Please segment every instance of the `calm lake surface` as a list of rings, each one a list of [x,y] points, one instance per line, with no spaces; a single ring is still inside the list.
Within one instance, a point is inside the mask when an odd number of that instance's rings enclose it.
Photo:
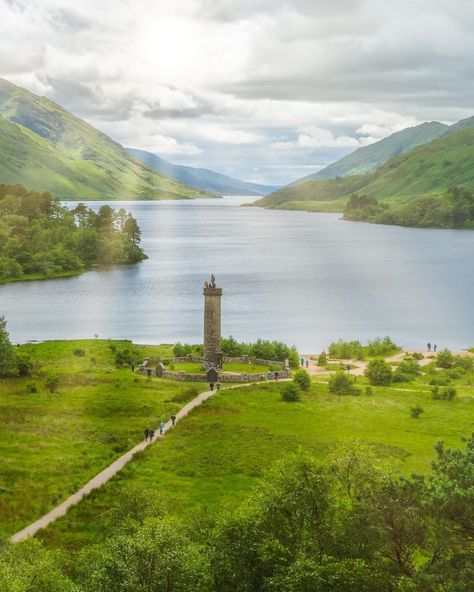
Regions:
[[[17,283],[0,286],[0,313],[6,316],[11,337],[16,341],[83,338],[128,338],[140,343],[202,342],[202,285],[212,271],[223,288],[223,333],[248,342],[259,337],[282,340],[296,345],[304,352],[317,352],[337,338],[364,340],[387,334],[406,347],[423,347],[427,341],[458,349],[474,346],[474,231],[426,230],[345,222],[336,214],[316,214],[237,207],[250,198],[166,202],[107,202],[114,207],[125,207],[137,218],[142,229],[143,246],[150,259],[140,264],[85,274],[69,279]],[[90,207],[99,208],[101,202],[92,202]]]

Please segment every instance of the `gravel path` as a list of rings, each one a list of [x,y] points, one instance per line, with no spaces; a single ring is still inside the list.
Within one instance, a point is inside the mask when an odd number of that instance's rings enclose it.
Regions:
[[[9,539],[13,542],[18,542],[35,535],[41,529],[45,528],[58,518],[65,515],[70,508],[79,503],[81,499],[106,483],[112,478],[133,458],[135,454],[145,449],[157,440],[163,437],[157,431],[153,440],[147,442],[143,441],[127,452],[94,477],[80,489],[48,513],[15,534]],[[209,390],[198,395],[183,407],[180,411],[176,413],[176,423],[187,415],[191,410],[200,405],[217,392]],[[170,419],[165,425],[166,426],[165,433],[173,427]],[[247,385],[237,385],[228,388],[236,388],[236,386],[249,386]]]

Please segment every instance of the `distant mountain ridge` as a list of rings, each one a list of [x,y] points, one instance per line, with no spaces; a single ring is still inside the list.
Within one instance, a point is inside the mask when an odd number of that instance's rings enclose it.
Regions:
[[[321,170],[298,180],[292,184],[297,184],[311,180],[317,180],[365,174],[375,170],[391,158],[404,153],[416,147],[427,143],[442,136],[448,130],[450,126],[437,122],[427,122],[420,125],[404,129],[368,146],[359,148]]]
[[[34,94],[5,80],[0,78],[0,183],[18,183],[37,191],[47,191],[63,199],[167,199],[211,197],[208,193],[197,190],[161,175],[132,158],[121,145],[83,120],[75,116],[49,99]]]
[[[286,187],[258,201],[253,204],[263,207],[320,211],[342,211],[349,198],[355,193],[387,203],[406,203],[416,197],[427,195],[443,196],[452,186],[461,186],[474,192],[474,117],[457,123],[439,138],[392,158],[375,171],[364,175],[355,175],[333,179],[310,180]]]
[[[204,168],[198,168],[182,165],[174,164],[164,159],[153,153],[141,150],[130,148],[126,148],[127,152],[133,157],[143,163],[151,169],[177,181],[204,191],[221,195],[247,195],[252,196],[265,195],[278,189],[276,186],[263,185],[239,180],[217,172]]]

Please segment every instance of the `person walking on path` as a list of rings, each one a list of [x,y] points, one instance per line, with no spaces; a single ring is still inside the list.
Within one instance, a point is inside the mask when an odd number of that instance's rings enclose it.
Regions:
[[[302,356],[300,359],[301,366],[303,367],[304,365],[304,359]]]
[[[431,343],[429,342],[428,341],[427,346],[428,352],[431,352]]]
[[[214,384],[212,381],[210,384],[210,390],[213,391],[214,389]]]
[[[438,348],[437,344],[434,344],[433,346],[433,350],[436,354],[437,350],[437,346]]]
[[[174,415],[171,415],[171,420],[173,428],[174,427],[176,423],[176,415],[172,414]]]
[[[133,361],[130,366],[132,372],[134,372],[135,368],[135,365]]]
[[[149,439],[151,443],[154,440],[155,434],[154,430],[150,429],[149,432]]]
[[[216,385],[216,390],[218,391],[220,390],[220,386],[221,386],[219,382],[217,382]]]
[[[149,437],[150,431],[150,430],[148,427],[144,430],[145,440],[147,442]]]
[[[160,428],[160,435],[163,435],[165,430],[165,425],[162,421],[160,424],[159,430]]]
[[[306,369],[307,369],[309,365],[309,361],[308,358],[305,362],[305,365]]]

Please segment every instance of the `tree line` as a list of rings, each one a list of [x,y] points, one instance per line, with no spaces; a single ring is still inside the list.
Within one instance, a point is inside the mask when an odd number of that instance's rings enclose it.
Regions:
[[[402,205],[391,205],[379,203],[377,199],[356,193],[352,195],[344,211],[344,218],[351,220],[362,220],[376,223],[415,227],[434,227],[445,228],[474,229],[474,193],[462,187],[453,187],[444,196],[419,196]]]
[[[72,211],[62,205],[47,192],[41,193],[30,191],[19,185],[0,185],[0,280],[20,279],[24,276],[36,275],[46,277],[68,273],[79,272],[94,265],[111,265],[137,262],[147,257],[140,247],[141,235],[140,229],[134,217],[122,208],[117,211],[105,204],[96,212],[82,203],[76,206]]]
[[[474,587],[474,440],[473,436],[465,440],[465,449],[448,448],[438,442],[431,475],[401,478],[375,457],[371,448],[358,443],[343,444],[324,465],[315,453],[302,450],[284,457],[274,465],[246,500],[236,509],[227,509],[215,518],[204,511],[188,511],[181,518],[168,512],[167,502],[149,488],[129,485],[121,490],[119,505],[100,518],[104,526],[104,539],[72,556],[48,550],[36,540],[14,545],[6,545],[0,553],[0,589],[16,592],[205,592],[471,592]]]

